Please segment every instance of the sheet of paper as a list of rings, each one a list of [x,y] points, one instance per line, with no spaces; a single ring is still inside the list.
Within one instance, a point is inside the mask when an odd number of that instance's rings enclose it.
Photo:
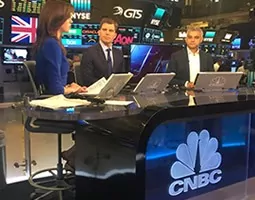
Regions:
[[[108,100],[104,102],[106,103],[104,104],[109,105],[119,105],[126,106],[134,102],[132,101],[124,101],[112,100]]]
[[[78,99],[70,99],[66,98],[61,94],[62,95],[57,95],[49,98],[37,100],[32,100],[30,103],[30,105],[35,106],[40,106],[53,109],[63,108],[79,106],[85,106],[90,104],[90,102],[86,100]]]

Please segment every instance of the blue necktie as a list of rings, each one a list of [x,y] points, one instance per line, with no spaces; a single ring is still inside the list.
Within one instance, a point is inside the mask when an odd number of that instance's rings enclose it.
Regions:
[[[112,73],[112,64],[111,53],[111,49],[110,48],[106,50],[107,52],[107,57],[108,71],[108,78]]]

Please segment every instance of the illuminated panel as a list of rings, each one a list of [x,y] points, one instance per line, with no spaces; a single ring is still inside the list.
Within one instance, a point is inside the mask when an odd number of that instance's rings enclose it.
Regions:
[[[3,37],[4,33],[3,35],[4,27],[4,18],[0,18],[0,44],[3,44]]]
[[[12,6],[11,10],[14,12],[27,13],[40,14],[40,12],[42,8],[43,5],[45,4],[46,0],[12,0]]]
[[[120,27],[118,28],[118,32],[117,36],[114,41],[113,44],[116,45],[127,45],[129,44],[136,43],[140,42],[141,30],[141,28],[139,27],[135,27],[128,26],[124,27]]]

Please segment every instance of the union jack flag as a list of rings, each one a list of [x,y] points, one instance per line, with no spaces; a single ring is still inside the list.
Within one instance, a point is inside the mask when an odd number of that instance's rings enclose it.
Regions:
[[[24,44],[34,43],[36,39],[36,32],[38,21],[39,20],[35,17],[16,16],[12,16],[11,19],[11,42],[18,43],[26,43]]]

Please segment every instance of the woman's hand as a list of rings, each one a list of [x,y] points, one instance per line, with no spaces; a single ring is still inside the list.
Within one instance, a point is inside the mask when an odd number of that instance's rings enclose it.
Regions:
[[[83,86],[81,86],[75,83],[72,83],[68,85],[65,87],[65,94],[74,93],[78,93],[87,92],[87,87]]]

